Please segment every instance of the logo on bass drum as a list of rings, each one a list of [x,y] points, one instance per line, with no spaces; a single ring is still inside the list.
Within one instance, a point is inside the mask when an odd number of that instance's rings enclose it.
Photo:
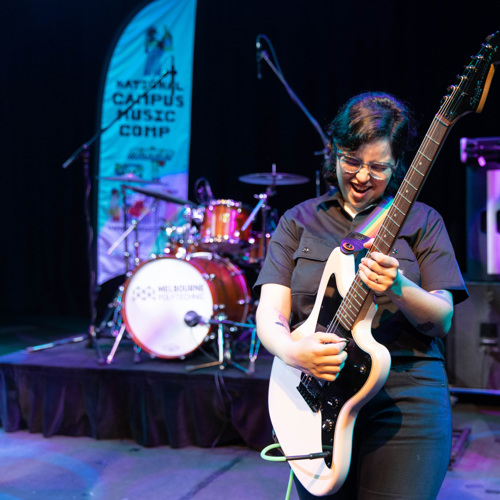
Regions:
[[[143,286],[137,285],[132,289],[131,294],[132,300],[137,301],[182,301],[205,300],[208,291],[203,284],[184,284],[180,285],[173,285]]]
[[[144,301],[151,300],[156,300],[156,291],[150,286],[145,287],[137,286],[133,289],[132,294],[132,299],[135,300],[140,300]]]

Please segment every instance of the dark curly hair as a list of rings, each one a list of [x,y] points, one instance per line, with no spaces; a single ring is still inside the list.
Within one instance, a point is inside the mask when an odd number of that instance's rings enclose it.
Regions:
[[[405,153],[411,150],[416,136],[416,122],[412,111],[408,105],[390,94],[381,92],[366,92],[353,97],[341,107],[337,115],[331,123],[327,131],[329,139],[329,150],[324,163],[324,178],[327,183],[333,186],[338,186],[336,171],[337,157],[337,149],[356,151],[362,144],[376,140],[388,139],[391,145],[392,153],[398,163],[385,192],[395,194],[407,170],[405,159]]]

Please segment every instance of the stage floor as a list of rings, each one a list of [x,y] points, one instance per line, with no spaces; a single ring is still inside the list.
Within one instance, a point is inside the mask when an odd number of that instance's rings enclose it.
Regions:
[[[6,468],[0,481],[2,493],[18,498],[78,498],[85,496],[118,500],[132,495],[138,498],[168,494],[173,499],[258,498],[264,500],[285,497],[289,469],[286,464],[263,461],[258,453],[272,442],[267,406],[267,390],[272,358],[266,351],[259,352],[252,377],[230,365],[223,370],[214,367],[188,372],[185,367],[206,362],[205,356],[198,352],[184,360],[152,359],[142,351],[140,364],[135,362],[133,344],[129,339],[120,343],[112,364],[100,364],[96,349],[88,347],[87,337],[70,326],[55,328],[50,321],[41,327],[26,321],[18,326],[0,327],[0,414],[2,426],[0,433],[0,459]],[[498,395],[477,395],[455,391],[453,395],[453,424],[456,431],[455,452],[438,500],[465,498],[485,499],[500,495],[500,403]],[[66,342],[49,349],[31,352],[26,348],[62,339]],[[112,339],[99,339],[102,355],[107,356],[112,346]],[[243,350],[235,360],[247,369],[249,361]],[[467,438],[460,446],[460,436]],[[86,340],[70,342],[82,337]],[[291,499],[297,498],[293,490]]]

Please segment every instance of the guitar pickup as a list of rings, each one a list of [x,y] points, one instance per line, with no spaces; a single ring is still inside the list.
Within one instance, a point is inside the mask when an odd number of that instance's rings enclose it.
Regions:
[[[301,377],[301,381],[297,388],[298,391],[313,412],[318,413],[322,408],[322,387],[320,383],[314,378],[303,373],[302,373]]]

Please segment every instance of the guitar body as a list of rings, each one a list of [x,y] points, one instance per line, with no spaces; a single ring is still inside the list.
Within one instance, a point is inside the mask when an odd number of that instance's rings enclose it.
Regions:
[[[355,421],[360,408],[376,394],[385,382],[390,368],[390,355],[386,348],[374,340],[371,334],[371,323],[376,311],[376,304],[369,301],[351,332],[337,332],[349,340],[346,364],[334,382],[323,382],[319,404],[322,410],[314,411],[297,388],[303,384],[304,375],[301,371],[288,366],[278,358],[274,358],[269,387],[269,408],[271,420],[279,442],[286,456],[307,455],[324,451],[325,447],[333,447],[331,459],[294,460],[289,462],[296,476],[308,491],[319,496],[337,491],[343,483],[349,470],[352,448],[352,439]],[[354,277],[354,256],[343,254],[337,247],[327,261],[313,309],[305,323],[293,335],[308,336],[315,333],[327,288],[333,278],[341,296],[345,295]]]

